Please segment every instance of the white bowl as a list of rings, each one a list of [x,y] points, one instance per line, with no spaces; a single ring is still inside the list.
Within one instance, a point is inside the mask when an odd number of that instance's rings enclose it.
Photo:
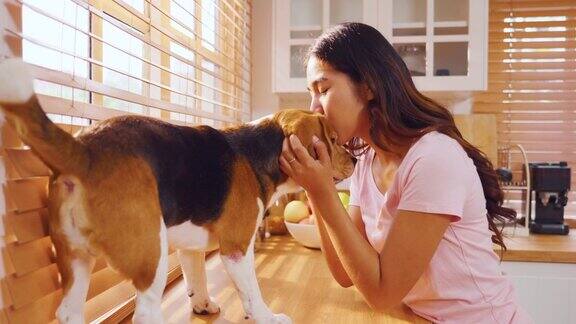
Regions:
[[[320,236],[318,230],[317,225],[313,224],[305,224],[291,223],[285,221],[285,224],[288,230],[295,240],[306,247],[320,249]]]

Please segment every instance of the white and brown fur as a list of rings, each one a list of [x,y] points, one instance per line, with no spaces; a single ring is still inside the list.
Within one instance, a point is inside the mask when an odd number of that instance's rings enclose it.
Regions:
[[[10,60],[0,64],[0,104],[7,120],[17,131],[20,137],[53,171],[49,193],[49,215],[50,234],[57,252],[57,262],[62,278],[64,297],[56,315],[61,323],[84,323],[83,308],[95,257],[103,255],[111,266],[131,281],[137,290],[136,308],[133,320],[138,323],[162,323],[160,302],[166,281],[168,245],[177,249],[194,312],[201,314],[215,313],[220,310],[207,293],[204,252],[219,248],[223,264],[238,289],[246,314],[258,323],[289,323],[290,319],[284,314],[273,314],[262,299],[255,274],[253,245],[256,231],[267,207],[282,193],[298,190],[297,186],[279,170],[278,160],[285,135],[296,134],[306,146],[311,147],[312,134],[327,142],[337,177],[344,178],[351,174],[353,167],[352,159],[343,148],[335,144],[335,135],[322,116],[295,110],[284,111],[247,125],[221,130],[205,126],[193,127],[176,126],[156,119],[139,116],[124,116],[103,121],[74,137],[59,128],[48,119],[33,92],[32,79],[25,64],[18,60]]]

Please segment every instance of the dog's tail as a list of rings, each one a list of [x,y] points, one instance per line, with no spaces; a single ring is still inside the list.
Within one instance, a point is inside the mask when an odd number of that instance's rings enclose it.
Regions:
[[[33,77],[27,65],[19,59],[10,59],[0,63],[0,106],[4,112],[6,120],[14,127],[22,141],[26,144],[55,172],[73,174],[79,176],[88,170],[89,156],[86,147],[71,135],[54,124],[43,111],[33,89]]]

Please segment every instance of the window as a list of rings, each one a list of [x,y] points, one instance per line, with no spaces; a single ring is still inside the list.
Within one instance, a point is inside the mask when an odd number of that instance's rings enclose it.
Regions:
[[[196,27],[194,12],[195,14],[195,1],[172,0],[170,7],[170,25],[174,28],[188,37],[194,40],[195,36],[194,32]]]
[[[235,125],[250,119],[249,40],[249,0],[182,0],[174,1],[124,0],[102,1],[52,0],[3,1],[0,6],[1,28],[6,29],[17,41],[0,40],[0,57],[20,55],[30,64],[35,77],[35,89],[49,118],[71,133],[96,121],[127,114],[141,114],[181,125],[207,124],[218,128]],[[6,239],[8,259],[12,260],[33,257],[34,262],[14,264],[15,277],[10,274],[10,283],[6,286],[8,298],[3,305],[8,322],[51,322],[61,296],[59,279],[43,214],[49,171],[45,174],[17,175],[18,185],[29,189],[6,187],[6,194],[23,193],[29,206],[5,216],[10,219],[25,217],[33,223],[34,233],[26,232],[26,237],[10,234]],[[132,307],[125,292],[131,287],[102,260],[97,260],[86,305],[88,321],[102,322],[117,307]],[[16,146],[12,157],[7,174],[33,165],[38,173],[40,162],[30,160],[34,157],[13,140],[3,144]],[[178,277],[178,263],[172,254],[170,258],[168,282]],[[23,20],[6,21],[20,15]],[[27,243],[26,249],[17,249]]]
[[[489,91],[475,96],[474,112],[496,114],[498,118],[498,140],[500,145],[520,144],[526,149],[529,160],[534,162],[553,161],[567,161],[569,165],[576,166],[576,95],[574,81],[576,74],[574,69],[576,41],[574,34],[576,15],[569,1],[521,1],[491,0],[490,5],[491,11],[489,25],[490,34],[489,43]],[[576,217],[576,168],[572,167],[572,189],[565,212],[567,217]],[[519,180],[522,167],[522,157],[515,152],[512,156],[512,167]],[[508,199],[519,200],[520,192],[508,192]]]
[[[86,78],[89,74],[89,67],[87,61],[89,49],[89,42],[87,34],[89,30],[88,11],[69,0],[58,0],[51,2],[39,0],[25,0],[26,5],[22,7],[22,30],[23,38],[22,43],[23,59],[28,62],[51,69]],[[83,102],[89,102],[89,92],[64,86],[51,82],[35,80],[35,88],[38,93]]]
[[[103,46],[103,83],[118,89],[129,91],[142,96],[143,86],[142,78],[143,76],[143,64],[142,60],[144,44],[138,39],[107,21],[103,21],[103,28],[102,37],[106,42]],[[143,114],[143,107],[138,104],[129,102],[122,100],[104,96],[104,106],[110,108],[117,109],[139,114]],[[139,33],[136,29],[131,28],[134,32]]]

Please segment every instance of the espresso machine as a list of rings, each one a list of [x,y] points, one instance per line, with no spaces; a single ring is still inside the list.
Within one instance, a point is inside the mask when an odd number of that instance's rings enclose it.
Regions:
[[[530,223],[530,232],[540,234],[556,234],[567,235],[569,231],[569,227],[564,222],[564,208],[567,204],[571,181],[571,170],[566,161],[555,163],[529,163],[531,176],[531,189],[534,193],[535,203],[535,209],[534,218]]]

